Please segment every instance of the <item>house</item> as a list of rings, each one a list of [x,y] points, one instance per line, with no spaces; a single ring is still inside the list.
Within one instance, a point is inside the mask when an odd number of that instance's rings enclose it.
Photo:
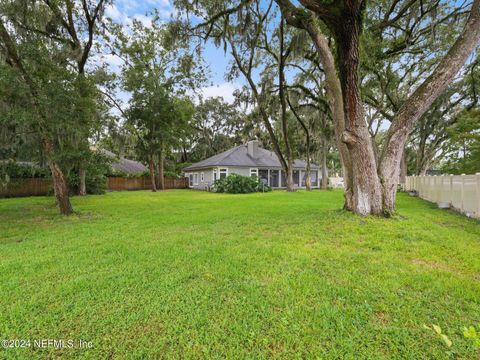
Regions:
[[[238,146],[199,162],[189,166],[184,169],[184,174],[189,180],[189,187],[197,189],[207,189],[212,185],[215,180],[222,178],[234,173],[245,176],[256,176],[273,188],[286,188],[286,178],[277,155],[274,152],[258,147],[258,141],[251,141],[246,144]],[[305,187],[306,171],[306,162],[302,160],[294,160],[293,169],[293,180],[296,188],[300,188]],[[319,166],[311,163],[311,181],[312,187],[319,187],[320,175]]]
[[[118,157],[117,155],[112,152],[105,149],[100,149],[101,153],[111,159],[112,159],[111,165],[112,171],[127,174],[139,174],[148,171],[148,168],[140,162],[128,159],[122,157]]]

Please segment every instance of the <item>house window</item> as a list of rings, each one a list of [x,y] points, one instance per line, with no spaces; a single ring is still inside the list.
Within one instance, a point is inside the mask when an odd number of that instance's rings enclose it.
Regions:
[[[194,184],[194,185],[198,185],[198,173],[195,173],[193,178]]]
[[[269,176],[270,181],[269,182],[270,186],[274,188],[279,187],[279,170],[270,170],[270,178]]]
[[[258,171],[258,176],[265,185],[268,185],[268,170],[264,169],[262,169]]]
[[[254,177],[252,176],[258,177],[258,169],[256,168],[250,168],[250,177]]]
[[[316,171],[311,171],[310,175],[311,177],[311,182],[312,186],[318,186],[318,172]]]
[[[299,180],[300,182],[300,176],[299,171],[295,170],[293,172],[293,181],[294,185],[298,187],[300,183]]]
[[[217,179],[217,170],[215,169],[213,169],[213,181],[215,182]]]
[[[200,175],[200,180],[203,184],[204,180],[204,175],[203,171]]]
[[[192,187],[194,185],[193,180],[193,174],[189,174],[189,186]]]
[[[220,179],[224,178],[228,176],[228,169],[226,168],[220,168],[219,171],[219,179]]]
[[[310,173],[311,185],[312,187],[316,187],[317,185],[317,171],[311,171]],[[302,171],[302,186],[306,186],[306,181],[307,173],[306,171]]]

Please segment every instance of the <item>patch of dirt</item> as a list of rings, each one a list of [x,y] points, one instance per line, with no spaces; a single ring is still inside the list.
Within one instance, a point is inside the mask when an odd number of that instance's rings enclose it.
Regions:
[[[381,312],[377,312],[374,314],[376,322],[377,322],[383,326],[385,326],[389,324],[390,323],[390,319],[388,315],[383,312],[379,311]]]

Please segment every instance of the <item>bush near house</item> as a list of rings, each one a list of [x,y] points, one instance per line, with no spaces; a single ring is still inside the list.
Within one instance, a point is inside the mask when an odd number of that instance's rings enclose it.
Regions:
[[[266,192],[273,190],[269,186],[265,184],[257,177],[248,177],[236,174],[232,174],[224,178],[217,180],[214,182],[212,191],[220,193],[234,193],[232,194],[241,193]]]

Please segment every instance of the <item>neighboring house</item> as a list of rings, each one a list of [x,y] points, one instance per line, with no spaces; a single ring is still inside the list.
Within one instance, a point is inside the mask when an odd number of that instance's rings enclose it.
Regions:
[[[258,147],[258,141],[251,141],[246,144],[242,145],[236,147],[189,166],[184,169],[185,176],[189,178],[189,187],[197,189],[207,189],[212,185],[215,180],[222,178],[234,173],[246,176],[256,176],[273,188],[286,188],[286,178],[277,155],[274,152]],[[294,160],[293,169],[293,180],[296,188],[305,187],[306,171],[306,162],[302,160]],[[319,166],[311,163],[311,179],[312,187],[319,187],[320,175]]]
[[[109,158],[113,159],[111,165],[113,171],[129,174],[135,174],[142,173],[148,170],[147,167],[140,162],[132,160],[127,159],[122,157],[119,157],[112,152],[104,149],[99,150]]]

